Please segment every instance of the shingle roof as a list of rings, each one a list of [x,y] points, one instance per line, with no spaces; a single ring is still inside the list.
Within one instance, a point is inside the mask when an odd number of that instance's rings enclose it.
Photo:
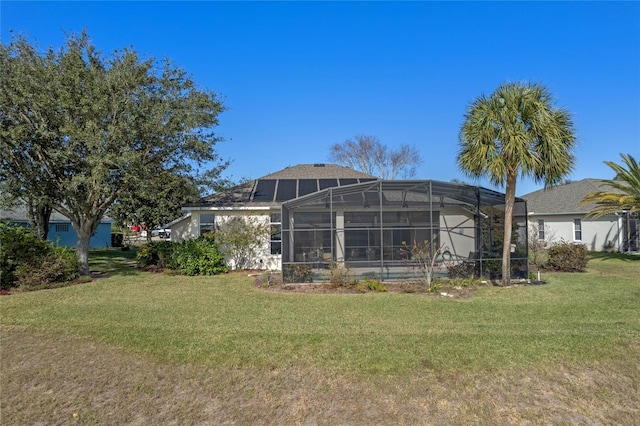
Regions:
[[[378,179],[374,176],[335,164],[301,164],[292,166],[257,179],[233,187],[228,190],[205,197],[198,202],[185,206],[186,208],[201,207],[278,207],[285,201],[330,187],[341,186]]]
[[[547,189],[543,189],[535,191],[521,197],[527,201],[528,212],[531,214],[554,214],[585,213],[589,212],[595,205],[593,202],[585,205],[579,205],[586,195],[592,192],[601,191],[616,191],[612,188],[601,184],[600,180],[588,178],[583,180],[568,183]]]
[[[376,177],[350,168],[335,164],[301,164],[289,167],[274,173],[265,176],[259,179],[309,179],[354,178],[364,178],[377,179]]]
[[[4,210],[0,210],[0,219],[5,220],[11,222],[28,222],[28,214],[26,206],[17,206],[10,209]],[[58,212],[53,210],[51,214],[49,222],[52,223],[69,223],[71,219],[69,219]],[[111,223],[115,221],[107,216],[103,216],[101,223]]]

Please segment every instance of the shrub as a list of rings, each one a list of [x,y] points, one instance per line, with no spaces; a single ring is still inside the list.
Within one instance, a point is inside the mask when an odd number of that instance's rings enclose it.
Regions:
[[[471,277],[457,277],[455,278],[450,280],[449,283],[452,287],[467,287],[476,286],[480,285],[480,281],[475,278]]]
[[[385,284],[381,283],[378,279],[366,279],[357,283],[355,286],[356,290],[363,293],[367,291],[382,292],[387,292],[387,288]]]
[[[575,244],[563,241],[564,242],[553,244],[549,250],[549,268],[555,271],[568,272],[583,272],[586,268],[588,260],[588,253],[585,245]]]
[[[224,259],[215,242],[208,238],[201,237],[196,239],[173,245],[172,258],[169,267],[176,269],[187,275],[214,275],[228,272],[227,267],[224,262]],[[169,241],[164,243],[172,244]]]
[[[466,279],[475,277],[475,263],[470,261],[466,261],[455,265],[448,265],[448,277],[451,279],[457,279],[459,278]]]
[[[112,232],[111,235],[111,246],[114,247],[123,247],[123,244],[124,236],[122,232]]]
[[[287,265],[283,265],[283,279],[284,283],[308,283],[313,282],[313,273],[311,268],[309,265],[301,264],[291,264]]]
[[[0,246],[0,288],[9,288],[15,285],[18,279],[16,272],[18,267],[22,265],[35,265],[39,264],[39,259],[43,258],[52,253],[54,247],[52,243],[38,238],[33,234],[29,228],[4,223],[0,223],[0,240],[2,243]]]
[[[151,242],[142,245],[136,255],[136,257],[138,264],[143,266],[156,265],[163,268],[170,266],[172,259],[173,250],[176,244],[169,241],[161,241],[157,242]]]
[[[62,283],[67,283],[78,278],[80,265],[74,250],[68,247],[53,247],[51,251],[45,255],[37,258],[32,262],[21,262],[15,271],[16,281],[19,286],[24,289],[34,289],[50,287],[51,284]]]
[[[350,272],[348,266],[343,262],[332,262],[329,266],[330,280],[333,285],[337,287],[341,287],[348,286],[352,281],[350,276]]]
[[[255,282],[255,286],[263,288],[270,288],[276,286],[280,286],[282,283],[282,279],[279,274],[265,273],[267,274],[262,274],[256,278]]]

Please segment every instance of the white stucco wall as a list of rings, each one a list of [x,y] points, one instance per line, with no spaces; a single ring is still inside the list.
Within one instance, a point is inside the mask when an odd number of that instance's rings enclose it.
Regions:
[[[589,218],[585,219],[581,213],[576,214],[556,215],[530,214],[528,218],[530,224],[538,226],[538,219],[544,220],[545,227],[548,227],[552,235],[550,242],[558,242],[562,240],[569,242],[584,244],[591,251],[602,251],[605,245],[608,241],[612,242],[617,250],[621,242],[620,235],[621,229],[618,216],[608,216],[595,220]],[[581,219],[582,233],[582,237],[579,241],[575,239],[575,219]]]
[[[189,239],[194,238],[193,222],[191,217],[189,216],[178,221],[178,222],[171,225],[171,235],[170,240],[173,242],[177,242],[179,243]]]
[[[220,226],[233,217],[245,217],[250,216],[257,217],[266,224],[269,224],[271,211],[267,209],[260,210],[254,209],[209,209],[205,210],[191,210],[191,215],[175,224],[171,228],[171,241],[177,242],[181,242],[199,237],[200,223],[200,216],[203,214],[215,214],[215,225]],[[279,270],[281,266],[281,255],[271,255],[270,250],[270,243],[269,236],[267,236],[262,247],[256,255],[255,259],[248,259],[249,263],[245,265],[245,269],[256,269]],[[232,269],[236,266],[230,258],[225,258],[228,268]]]
[[[445,251],[448,250],[451,254],[453,260],[467,259],[470,253],[475,251],[475,231],[473,218],[470,217],[470,213],[466,212],[459,208],[445,208],[440,210],[440,244],[445,246]]]

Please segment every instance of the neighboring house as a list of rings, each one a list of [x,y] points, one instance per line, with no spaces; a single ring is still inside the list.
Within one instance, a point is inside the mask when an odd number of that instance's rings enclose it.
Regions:
[[[598,179],[583,179],[583,180],[567,183],[548,189],[542,189],[522,196],[527,202],[529,223],[538,227],[540,239],[552,239],[557,242],[562,240],[586,245],[587,249],[593,251],[613,250],[624,252],[638,252],[638,239],[639,221],[637,217],[633,217],[627,212],[622,211],[614,215],[609,215],[594,220],[585,216],[596,204],[579,205],[587,194],[598,191],[612,191],[611,187],[602,187]],[[545,236],[545,228],[551,234]]]
[[[310,270],[314,280],[326,275],[333,262],[344,262],[355,275],[375,275],[384,278],[395,277],[402,273],[417,273],[411,246],[428,243],[443,248],[439,261],[444,264],[472,262],[480,273],[500,270],[502,225],[500,221],[504,216],[504,194],[480,187],[428,180],[399,181],[385,180],[334,164],[303,164],[288,168],[202,199],[198,202],[184,207],[185,215],[169,224],[172,242],[180,242],[194,238],[223,225],[233,217],[254,217],[270,225],[271,235],[266,235],[262,251],[245,268],[284,270],[284,276],[297,276]],[[514,218],[515,228],[512,256],[513,273],[521,277],[527,277],[526,204],[523,199],[516,199]]]
[[[75,247],[78,241],[76,232],[73,228],[69,219],[54,210],[50,216],[49,225],[49,230],[47,239],[57,245],[62,246]],[[90,238],[90,248],[102,248],[111,246],[111,227],[114,220],[107,218],[103,218],[97,229],[95,234]],[[0,211],[0,220],[6,221],[28,227],[30,226],[26,209],[24,208],[15,208],[10,210],[4,210]]]

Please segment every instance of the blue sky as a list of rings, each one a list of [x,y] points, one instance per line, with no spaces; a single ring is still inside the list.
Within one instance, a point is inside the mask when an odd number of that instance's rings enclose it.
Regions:
[[[191,2],[36,2],[0,1],[0,32],[3,44],[10,40],[10,31],[27,35],[42,48],[62,45],[66,33],[76,33],[85,28],[97,47],[107,54],[118,48],[132,47],[145,57],[169,58],[192,75],[198,84],[221,95],[228,110],[221,115],[218,132],[227,140],[218,146],[219,154],[234,161],[227,173],[233,178],[257,178],[294,164],[326,162],[330,146],[361,133],[376,136],[391,148],[405,143],[417,147],[424,160],[417,177],[447,181],[456,178],[475,183],[458,171],[455,160],[459,131],[467,105],[479,95],[491,93],[501,82],[528,81],[546,84],[557,100],[573,114],[578,139],[577,166],[570,179],[614,177],[604,160],[620,161],[620,152],[640,158],[640,2]],[[522,180],[516,190],[519,196],[542,187],[530,180]]]

